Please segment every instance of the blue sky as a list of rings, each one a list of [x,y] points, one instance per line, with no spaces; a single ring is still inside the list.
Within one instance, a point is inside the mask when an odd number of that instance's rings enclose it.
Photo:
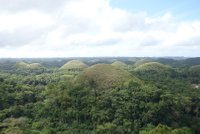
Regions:
[[[200,44],[200,1],[196,0],[55,0],[19,0],[15,1],[7,0],[0,0],[0,57],[73,57],[118,56],[140,56],[181,56],[200,57]]]
[[[159,15],[162,13],[167,12],[171,12],[180,19],[191,20],[196,20],[200,19],[200,14],[199,16],[200,10],[199,5],[200,7],[200,1],[198,0],[111,0],[111,4],[114,8],[115,7],[126,9],[132,12],[139,12],[144,11],[153,16],[155,15]]]

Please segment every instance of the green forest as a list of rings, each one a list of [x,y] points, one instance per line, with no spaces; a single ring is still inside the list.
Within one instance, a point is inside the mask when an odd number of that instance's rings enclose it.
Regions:
[[[173,58],[117,57],[111,57],[107,58],[101,57],[99,58],[70,58],[24,59],[0,59],[0,134],[200,134],[200,58],[189,58],[177,57]]]

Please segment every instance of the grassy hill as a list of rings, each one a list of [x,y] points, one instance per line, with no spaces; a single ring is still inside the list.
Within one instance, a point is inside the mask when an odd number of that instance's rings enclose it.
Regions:
[[[13,67],[16,72],[20,74],[27,74],[25,75],[30,74],[40,74],[45,72],[46,70],[47,72],[47,68],[46,68],[39,63],[28,63],[20,61],[21,62],[17,62]]]
[[[72,60],[68,62],[61,67],[60,70],[82,70],[88,67],[86,64],[81,61],[77,60]]]
[[[190,67],[189,70],[191,73],[200,73],[200,65],[197,65]]]
[[[111,65],[119,68],[123,68],[122,69],[127,67],[127,64],[123,63],[125,62],[118,61],[116,61],[111,64]]]
[[[79,75],[77,79],[83,83],[83,85],[86,85],[96,89],[107,89],[118,86],[131,79],[138,80],[138,79],[134,77],[129,73],[126,71],[120,69],[109,64],[96,64],[86,69],[83,73]]]
[[[200,82],[200,65],[197,65],[190,67],[188,71],[189,72],[188,77],[189,75],[190,79],[192,82],[193,83],[199,84]]]
[[[140,60],[139,60],[134,63],[134,67],[137,67],[143,64],[151,62],[151,61],[143,59],[142,59]]]
[[[150,63],[146,63],[141,65],[137,67],[133,70],[133,74],[139,78],[144,80],[148,80],[159,81],[166,80],[166,78],[170,78],[179,76],[178,75],[172,67],[156,62],[148,62]]]
[[[17,69],[26,69],[35,70],[45,68],[39,63],[31,63],[31,64],[23,62],[17,62],[15,66]]]
[[[24,62],[17,62],[15,66],[17,68],[25,68],[23,69],[27,68],[28,64]]]
[[[163,64],[156,62],[147,62],[149,63],[145,63],[141,65],[140,65],[133,70],[137,72],[140,71],[148,71],[163,72],[168,71],[172,69],[172,68]]]

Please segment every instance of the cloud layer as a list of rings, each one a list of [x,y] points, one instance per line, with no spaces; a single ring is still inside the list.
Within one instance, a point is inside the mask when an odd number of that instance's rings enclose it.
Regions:
[[[55,0],[45,0],[41,1],[37,0],[20,0],[16,1],[6,0],[8,1],[1,0],[0,11],[0,57],[57,57],[100,56],[199,56],[200,44],[200,21],[191,21],[177,20],[173,13],[167,12],[158,16],[150,16],[146,11],[136,12],[131,12],[125,9],[121,9],[116,7],[112,7],[109,0],[59,0],[55,2]]]

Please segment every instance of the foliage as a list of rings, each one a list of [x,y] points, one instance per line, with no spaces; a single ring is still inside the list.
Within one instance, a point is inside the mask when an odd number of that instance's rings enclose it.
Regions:
[[[146,63],[141,65],[136,68],[127,68],[126,71],[108,64],[101,64],[93,65],[83,71],[55,71],[58,69],[47,67],[42,73],[35,70],[23,69],[19,71],[12,61],[1,65],[0,74],[0,133],[5,134],[69,134],[73,133],[78,134],[99,134],[103,133],[108,134],[200,134],[200,90],[196,89],[191,86],[194,82],[198,83],[200,80],[200,76],[190,72],[198,66],[181,68],[178,67],[174,68],[158,63]],[[99,62],[111,63],[112,59],[107,60],[103,58]],[[82,59],[85,63],[89,63],[92,59]],[[51,62],[48,59],[45,64],[50,66]],[[36,60],[32,60],[26,63],[36,63]],[[128,61],[128,59],[120,59],[120,61]]]

